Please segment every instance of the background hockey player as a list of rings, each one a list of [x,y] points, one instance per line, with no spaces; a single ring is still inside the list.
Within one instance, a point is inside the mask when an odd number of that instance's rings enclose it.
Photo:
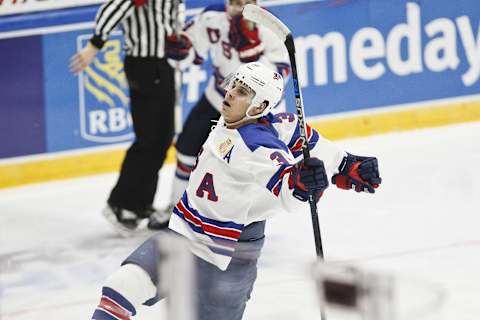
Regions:
[[[257,260],[264,242],[265,220],[277,213],[288,211],[309,211],[306,202],[309,192],[313,193],[317,201],[329,184],[328,175],[332,175],[332,182],[341,188],[372,193],[381,182],[376,158],[354,156],[343,151],[308,127],[308,137],[312,158],[303,160],[297,116],[288,112],[272,116],[270,112],[281,99],[284,85],[282,76],[262,64],[255,62],[241,66],[233,77],[226,79],[226,94],[222,103],[222,117],[203,145],[194,165],[187,189],[175,207],[169,225],[169,230],[188,239],[190,250],[194,254],[197,288],[194,295],[197,299],[198,319],[241,319],[257,275]],[[127,319],[136,313],[136,308],[144,302],[153,303],[159,299],[155,285],[163,280],[158,278],[156,241],[153,236],[133,252],[124,262],[122,267],[109,277],[103,288],[102,300],[92,316],[95,320],[114,319]]]
[[[159,229],[166,226],[174,204],[178,201],[186,187],[194,161],[213,124],[211,120],[218,120],[224,95],[224,91],[220,86],[224,78],[245,63],[258,61],[284,75],[289,73],[289,63],[288,54],[284,46],[272,32],[263,26],[257,26],[252,22],[245,20],[241,14],[244,5],[249,3],[256,4],[256,0],[227,0],[226,2],[209,6],[189,23],[180,39],[174,35],[169,38],[166,44],[167,55],[171,58],[182,61],[183,65],[191,63],[200,64],[210,55],[213,71],[204,94],[188,115],[182,131],[176,142],[177,160],[177,165],[172,187],[171,204],[165,211],[157,211],[151,217],[149,224],[150,229]]]

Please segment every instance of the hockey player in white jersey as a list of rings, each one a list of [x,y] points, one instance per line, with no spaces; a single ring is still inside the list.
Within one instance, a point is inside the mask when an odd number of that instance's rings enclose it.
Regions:
[[[222,103],[221,118],[204,143],[193,167],[187,189],[175,207],[167,230],[188,239],[189,247],[194,256],[196,272],[196,299],[197,319],[241,319],[257,275],[257,262],[264,240],[264,221],[276,213],[297,211],[310,212],[306,203],[310,191],[318,200],[328,186],[330,175],[332,183],[343,189],[354,189],[358,192],[373,193],[381,182],[376,158],[355,156],[345,152],[329,141],[320,136],[313,128],[307,126],[311,158],[303,160],[298,119],[292,112],[274,115],[269,112],[281,99],[284,86],[282,76],[261,64],[254,61],[240,67],[235,74],[226,80],[226,94]],[[162,298],[156,290],[158,282],[165,281],[157,276],[158,255],[154,236],[133,252],[123,263],[121,268],[109,277],[102,291],[102,299],[92,318],[97,320],[128,319],[136,313],[136,307],[145,302],[151,304]]]
[[[240,15],[245,4],[257,4],[257,0],[228,0],[224,2],[208,6],[203,12],[190,21],[179,39],[174,35],[170,36],[166,44],[166,51],[168,56],[176,60],[181,60],[182,65],[187,65],[191,63],[200,64],[210,55],[213,71],[204,94],[191,111],[176,142],[177,162],[175,174],[172,185],[171,204],[165,212],[158,211],[150,217],[149,229],[160,229],[166,226],[173,206],[179,199],[186,187],[194,161],[213,124],[211,120],[218,120],[224,95],[224,91],[221,84],[226,76],[232,73],[241,65],[250,62],[257,61],[286,76],[289,71],[289,61],[288,54],[282,42],[268,29],[262,26],[257,26],[252,22],[246,20]],[[275,110],[284,111],[284,104]]]

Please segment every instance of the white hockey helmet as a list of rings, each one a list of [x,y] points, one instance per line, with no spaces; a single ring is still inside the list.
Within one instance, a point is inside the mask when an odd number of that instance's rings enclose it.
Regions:
[[[225,90],[230,90],[235,81],[239,81],[251,89],[255,94],[250,105],[246,111],[246,117],[252,119],[259,118],[268,114],[280,101],[282,99],[284,87],[284,81],[282,76],[273,70],[258,62],[252,62],[243,65],[238,68],[236,72],[232,74],[225,79],[224,86]],[[266,107],[262,113],[257,115],[252,116],[249,114],[251,109],[261,105],[262,103],[266,103]]]

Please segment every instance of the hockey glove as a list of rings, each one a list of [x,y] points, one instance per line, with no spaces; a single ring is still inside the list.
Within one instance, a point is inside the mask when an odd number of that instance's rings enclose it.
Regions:
[[[299,162],[293,167],[291,177],[293,180],[293,196],[301,201],[307,201],[310,192],[312,192],[316,201],[318,201],[329,184],[325,169],[323,162],[317,158],[309,158]]]
[[[246,20],[241,16],[233,16],[230,22],[229,39],[230,43],[238,52],[239,60],[244,63],[253,62],[258,60],[263,52],[264,47],[259,37],[258,29],[254,23]]]
[[[200,65],[204,63],[204,58],[202,57],[195,51],[195,57],[193,63],[196,65]]]
[[[354,188],[356,192],[363,192],[374,193],[376,188],[378,188],[381,183],[381,179],[379,175],[378,162],[376,158],[372,157],[365,157],[352,155],[347,153],[347,157],[344,157],[339,167],[339,173],[334,175],[332,178],[332,183],[337,185],[338,188],[344,189],[348,190]]]
[[[181,60],[185,59],[188,55],[192,44],[190,40],[186,34],[181,33],[178,38],[176,33],[166,37],[165,46],[165,53],[166,57],[175,60]]]

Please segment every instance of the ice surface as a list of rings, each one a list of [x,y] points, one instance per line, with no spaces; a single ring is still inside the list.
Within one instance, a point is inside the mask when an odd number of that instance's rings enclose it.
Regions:
[[[406,296],[420,307],[408,311],[408,319],[478,320],[480,316],[478,297],[480,290],[480,159],[480,122],[339,141],[350,153],[378,156],[384,183],[375,195],[361,194],[329,188],[318,207],[324,248],[327,261],[338,263],[354,262],[361,267],[393,273],[401,279],[407,279],[445,294],[440,308],[437,300],[416,296],[421,294],[413,290]],[[143,238],[124,239],[117,237],[100,213],[117,175],[110,174],[0,190],[0,320],[51,319],[88,319],[99,299],[99,290],[104,279]],[[309,211],[274,217],[267,225],[267,240],[259,265],[259,276],[244,319],[318,319],[313,283],[308,274],[309,266],[316,259]],[[173,166],[164,167],[156,203],[161,206],[168,198]],[[138,319],[162,319],[163,307],[159,305],[139,310]],[[426,307],[431,312],[424,316],[422,307]]]

